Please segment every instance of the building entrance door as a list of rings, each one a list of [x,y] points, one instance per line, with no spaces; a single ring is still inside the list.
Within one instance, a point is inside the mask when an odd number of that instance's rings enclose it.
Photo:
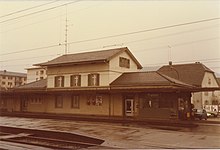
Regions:
[[[27,97],[22,97],[21,100],[21,105],[20,103],[21,109],[21,111],[24,111],[22,112],[27,111],[28,104],[28,100]]]
[[[125,99],[125,115],[128,116],[134,116],[134,100],[132,99]]]

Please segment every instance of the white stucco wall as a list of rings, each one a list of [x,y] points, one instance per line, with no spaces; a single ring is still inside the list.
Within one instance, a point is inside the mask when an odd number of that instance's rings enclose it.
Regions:
[[[204,106],[205,104],[210,105],[212,104],[212,101],[215,96],[217,96],[218,92],[216,91],[210,91],[208,92],[202,92],[194,93],[192,97],[192,101],[195,107],[199,109],[204,108]],[[215,77],[214,77],[213,73],[207,72],[206,71],[202,82],[202,87],[218,87],[218,84]]]
[[[27,70],[27,83],[33,82],[41,79],[41,76],[44,80],[47,76],[46,73],[46,69],[42,68],[30,68],[28,69]],[[41,74],[41,71],[43,71],[43,74]]]
[[[131,59],[127,52],[124,52],[116,56],[106,63],[90,64],[78,65],[64,66],[54,67],[50,67],[47,69],[48,81],[48,88],[53,88],[54,86],[54,82],[55,76],[64,76],[64,87],[70,87],[70,76],[76,74],[81,75],[81,87],[84,87],[88,86],[88,74],[95,73],[101,74],[100,75],[100,86],[109,86],[109,84],[117,78],[124,72],[134,72],[138,71],[136,63]],[[122,67],[119,66],[119,57],[123,57],[129,59],[130,59],[130,68],[126,68]]]
[[[122,73],[127,72],[136,72],[140,70],[137,65],[128,54],[127,52],[124,52],[120,54],[111,59],[109,63],[109,68],[110,72],[109,79],[109,83],[110,83],[120,76]],[[120,67],[119,64],[119,58],[122,57],[126,58],[130,60],[130,68]]]
[[[213,73],[206,72],[203,79],[202,83],[202,87],[218,87],[218,84],[215,77],[214,77]],[[210,83],[209,85],[209,81],[210,79]]]

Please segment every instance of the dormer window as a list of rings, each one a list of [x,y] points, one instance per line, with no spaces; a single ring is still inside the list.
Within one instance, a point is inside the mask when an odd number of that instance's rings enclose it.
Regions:
[[[64,76],[56,76],[55,79],[55,87],[64,87]]]
[[[71,84],[70,82],[71,87],[77,86],[81,86],[81,75],[72,75],[71,78],[71,82],[70,80]]]
[[[119,66],[122,67],[126,68],[130,68],[130,60],[126,58],[122,57],[119,57]]]
[[[100,78],[99,74],[89,74],[88,77],[88,86],[99,86],[99,79],[100,81],[99,77]]]

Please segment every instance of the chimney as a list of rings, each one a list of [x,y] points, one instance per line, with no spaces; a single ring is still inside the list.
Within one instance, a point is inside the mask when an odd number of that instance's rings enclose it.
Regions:
[[[169,61],[169,65],[172,66],[172,61]]]

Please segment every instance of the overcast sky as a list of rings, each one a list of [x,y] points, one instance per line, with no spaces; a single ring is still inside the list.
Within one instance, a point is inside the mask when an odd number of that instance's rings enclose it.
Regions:
[[[128,47],[142,65],[146,67],[161,66],[168,63],[170,59],[175,64],[201,62],[214,71],[220,73],[220,1],[215,0],[189,1],[146,1],[73,1],[48,1],[23,1],[25,0],[10,1],[2,0],[0,3],[0,70],[26,72],[25,68],[31,67],[34,64],[48,61],[65,53],[65,19],[67,13],[68,23],[68,53],[75,53],[120,47]],[[101,38],[113,35],[121,35],[109,38]],[[131,32],[132,34],[122,35]],[[61,6],[64,4],[69,4],[66,6]]]

